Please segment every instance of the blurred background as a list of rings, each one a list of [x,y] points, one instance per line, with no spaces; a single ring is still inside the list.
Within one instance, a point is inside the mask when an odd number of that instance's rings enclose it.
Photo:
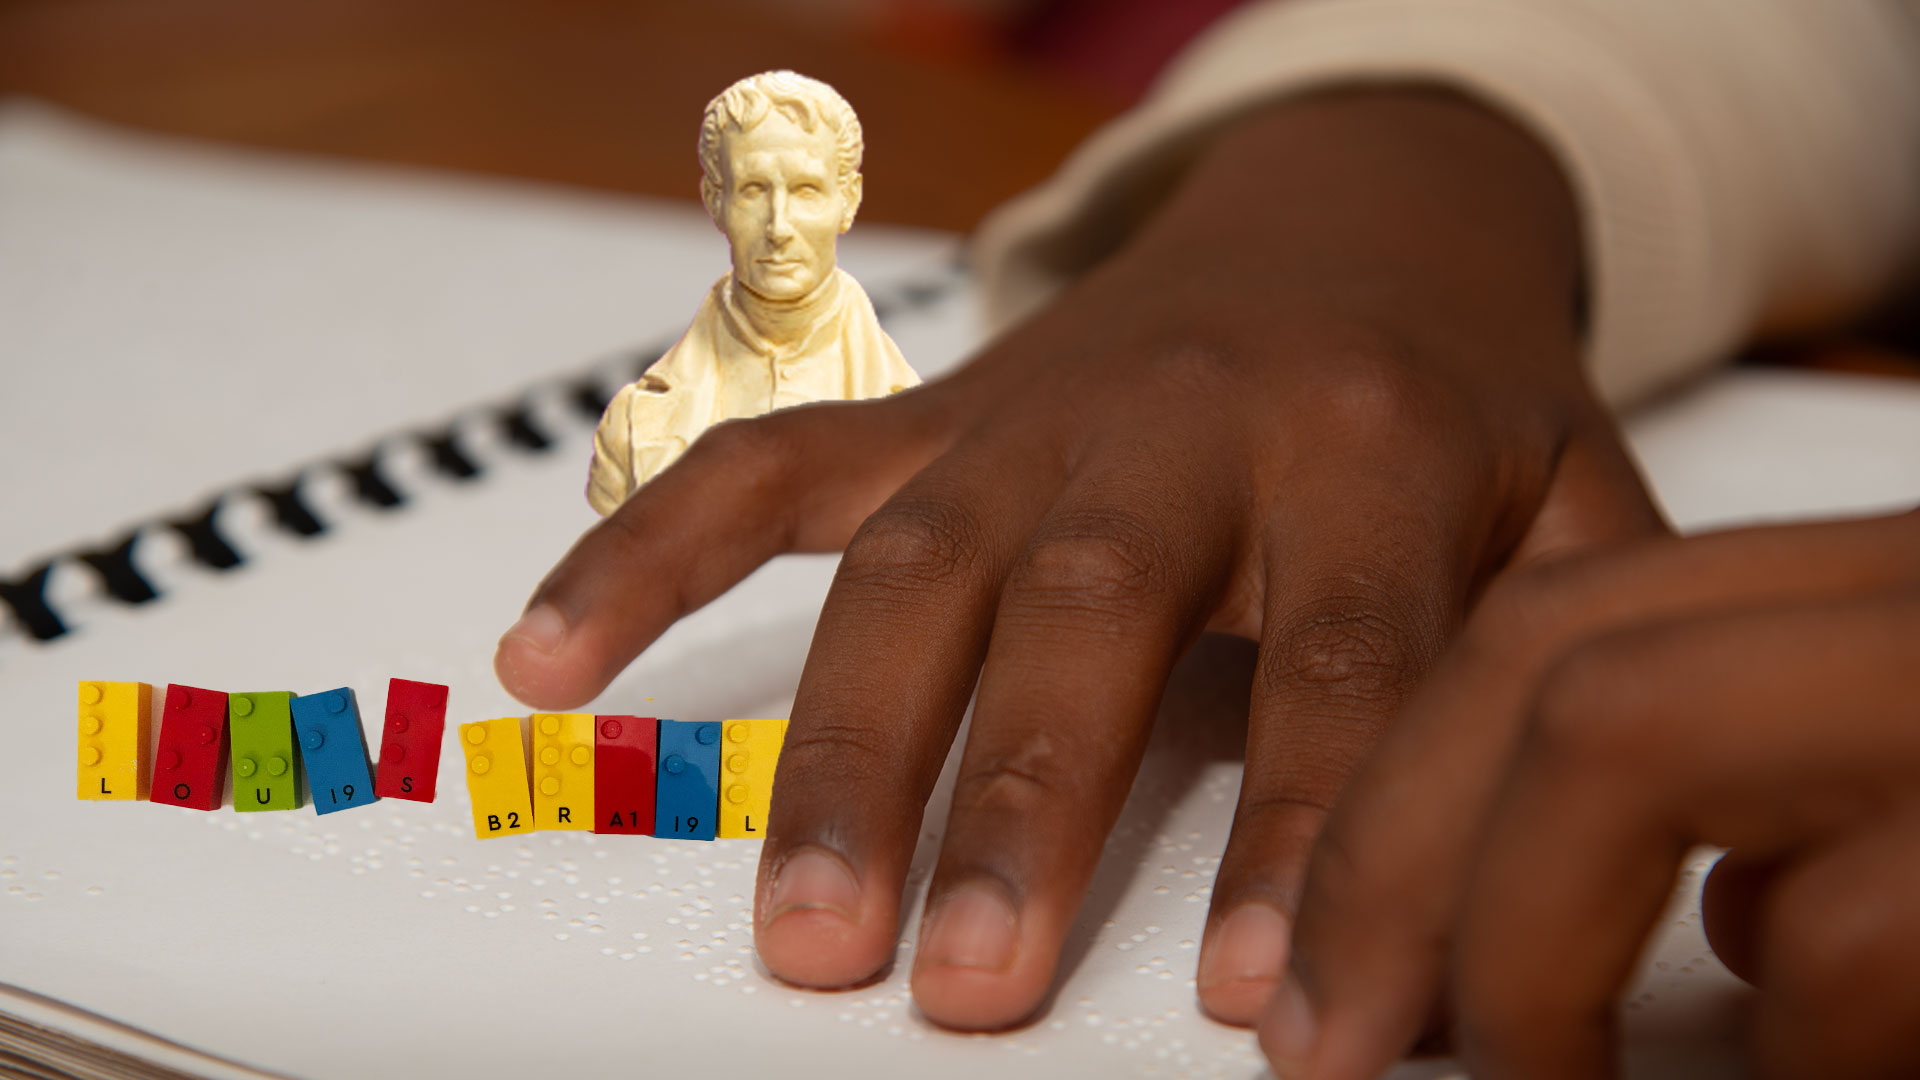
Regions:
[[[701,108],[714,93],[745,73],[787,66],[833,83],[856,106],[867,134],[865,220],[967,231],[994,205],[1043,178],[1092,130],[1139,99],[1165,64],[1200,31],[1242,0],[288,0],[0,0],[0,95],[23,94],[131,127],[260,147],[499,175],[677,200],[695,200],[698,176],[693,143]],[[1860,334],[1753,354],[1748,361],[1919,375],[1920,327],[1911,316]]]
[[[145,129],[272,148],[505,175],[674,199],[696,198],[695,132],[706,100],[740,76],[771,68],[790,67],[834,84],[859,111],[868,139],[866,219],[965,230],[1001,200],[1044,177],[1081,138],[1136,99],[1168,57],[1238,0],[554,0],[309,0],[0,0],[0,94],[32,95],[95,117]]]

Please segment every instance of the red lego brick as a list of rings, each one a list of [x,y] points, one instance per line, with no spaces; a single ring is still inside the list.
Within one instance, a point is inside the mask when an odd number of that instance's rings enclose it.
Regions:
[[[653,835],[655,822],[657,719],[626,716],[595,716],[594,801],[593,832],[609,834]]]
[[[381,749],[374,786],[378,797],[434,802],[448,697],[447,686],[395,678],[389,684]]]
[[[221,808],[229,754],[228,693],[172,684],[167,687],[150,795],[153,802],[211,811]]]

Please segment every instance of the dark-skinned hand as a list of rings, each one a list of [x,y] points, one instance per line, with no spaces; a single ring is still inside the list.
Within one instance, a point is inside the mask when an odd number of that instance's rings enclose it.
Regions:
[[[1762,1077],[1912,1077],[1920,1074],[1920,679],[1920,514],[1843,523],[1771,527],[1639,543],[1530,568],[1499,581],[1353,783],[1316,846],[1294,943],[1292,980],[1274,997],[1260,1034],[1278,1074],[1289,1079],[1347,1080],[1378,1075],[1412,1046],[1432,1015],[1450,1015],[1456,1044],[1476,1078],[1597,1079],[1615,1074],[1614,1009],[1693,845],[1730,847],[1709,879],[1703,904],[1710,944],[1732,969],[1760,988],[1751,1023],[1752,1066]]]
[[[1244,786],[1212,899],[1197,976],[1203,1007],[1221,1019],[1250,1024],[1280,976],[1309,849],[1340,789],[1492,579],[1544,555],[1658,531],[1662,526],[1579,367],[1580,230],[1570,192],[1550,156],[1514,125],[1463,99],[1409,89],[1300,100],[1252,114],[1221,134],[1120,250],[949,378],[885,400],[808,406],[718,426],[578,543],[540,585],[495,658],[505,688],[541,709],[584,704],[667,627],[781,552],[844,550],[801,677],[779,769],[756,895],[756,948],[774,975],[805,987],[838,988],[866,981],[893,958],[904,882],[925,805],[971,698],[976,704],[911,977],[917,1005],[934,1022],[965,1029],[1001,1029],[1031,1016],[1053,981],[1060,949],[1136,771],[1169,668],[1203,629],[1228,630],[1259,642]]]

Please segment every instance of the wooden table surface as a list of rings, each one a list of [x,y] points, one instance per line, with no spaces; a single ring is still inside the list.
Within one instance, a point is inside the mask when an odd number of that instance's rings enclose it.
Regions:
[[[264,147],[516,176],[647,195],[693,199],[697,191],[696,133],[705,102],[736,78],[770,68],[788,67],[829,81],[855,105],[867,136],[865,220],[969,229],[990,207],[1044,177],[1077,142],[1120,106],[951,34],[920,48],[902,47],[897,33],[885,42],[851,18],[804,18],[799,4],[725,0],[637,3],[604,0],[0,0],[0,93],[31,94],[93,116],[140,128]]]
[[[1123,101],[1021,62],[977,31],[949,23],[920,34],[880,33],[848,12],[932,10],[905,0],[881,6],[799,0],[224,0],[0,0],[0,94],[30,94],[109,121],[163,132],[277,149],[512,176],[692,201],[699,176],[694,146],[700,112],[711,95],[745,73],[786,66],[832,82],[856,106],[868,138],[863,219],[966,230],[998,202],[1045,177],[1084,136],[1124,107]],[[1920,377],[1920,304],[1890,331],[1759,353],[1760,362]]]

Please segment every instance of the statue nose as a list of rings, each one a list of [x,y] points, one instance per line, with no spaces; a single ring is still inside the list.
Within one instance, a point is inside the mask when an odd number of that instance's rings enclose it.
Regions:
[[[792,238],[794,233],[787,211],[787,199],[784,192],[776,191],[770,201],[769,213],[766,225],[766,234],[769,240],[776,242],[784,242]]]

